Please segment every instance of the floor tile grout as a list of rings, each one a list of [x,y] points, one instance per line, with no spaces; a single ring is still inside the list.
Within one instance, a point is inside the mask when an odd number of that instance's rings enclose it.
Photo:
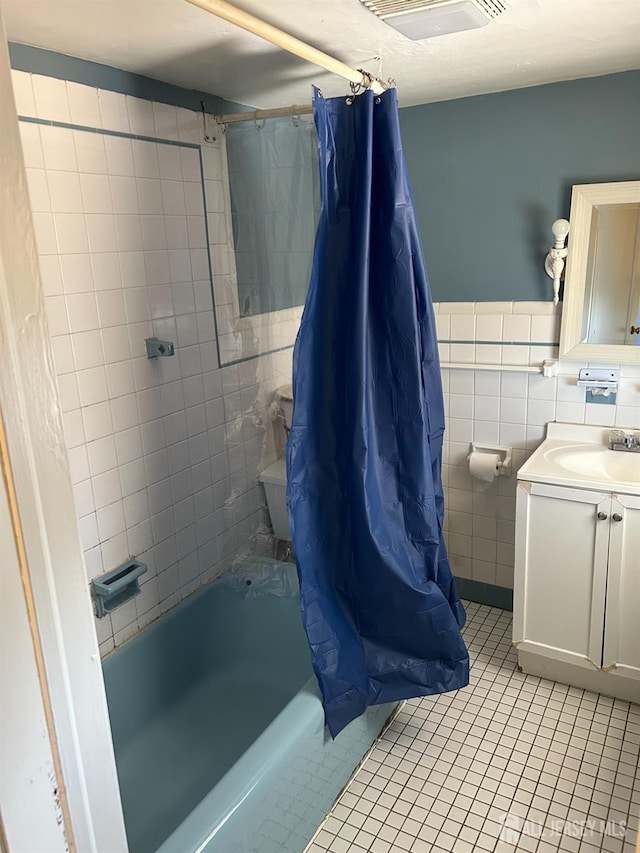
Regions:
[[[306,853],[405,853],[487,851],[604,851],[632,853],[640,809],[640,706],[519,673],[511,638],[511,616],[507,612],[483,605],[466,603],[468,618],[464,633],[472,661],[470,685],[466,690],[408,701],[369,754],[308,847]]]

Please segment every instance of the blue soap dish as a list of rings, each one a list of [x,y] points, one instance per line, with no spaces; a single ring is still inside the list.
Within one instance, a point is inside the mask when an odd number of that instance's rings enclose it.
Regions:
[[[139,577],[148,570],[147,564],[134,559],[130,559],[121,565],[93,579],[91,583],[93,595],[96,607],[96,614],[98,618],[102,618],[135,596],[140,592]]]

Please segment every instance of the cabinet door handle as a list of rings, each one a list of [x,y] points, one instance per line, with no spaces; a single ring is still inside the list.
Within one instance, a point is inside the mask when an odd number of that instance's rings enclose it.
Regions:
[[[621,522],[623,520],[623,516],[621,514],[617,513],[614,513],[612,517],[613,521],[617,522]]]
[[[597,517],[600,520],[606,520],[608,517],[609,516],[605,513],[601,511],[602,512],[598,512]]]

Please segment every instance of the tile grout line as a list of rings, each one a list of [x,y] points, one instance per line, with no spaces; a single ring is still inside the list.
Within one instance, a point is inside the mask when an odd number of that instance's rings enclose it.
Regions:
[[[556,828],[571,820],[621,820],[629,813],[631,832],[635,832],[640,772],[633,772],[640,746],[640,711],[636,706],[517,672],[510,642],[510,617],[494,608],[469,604],[465,636],[475,665],[469,695],[459,692],[409,701],[371,753],[359,773],[322,825],[327,834],[310,846],[309,853],[327,849],[338,852],[369,849],[374,853],[405,850],[422,851],[516,850],[500,839],[502,815],[512,814],[517,821],[532,821],[542,829],[540,839],[523,835],[517,850],[587,850],[623,850],[623,841],[606,835],[586,835],[575,843]],[[585,798],[587,786],[592,785],[591,797]],[[600,789],[607,791],[604,797],[594,797]],[[452,736],[463,729],[462,739]]]

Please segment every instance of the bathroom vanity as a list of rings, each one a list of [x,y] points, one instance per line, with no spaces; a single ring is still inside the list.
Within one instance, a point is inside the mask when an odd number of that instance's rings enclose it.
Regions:
[[[522,671],[628,700],[640,701],[640,454],[631,447],[609,448],[611,429],[597,426],[549,423],[546,440],[518,471],[517,496],[514,612],[514,641]],[[640,431],[625,430],[628,445],[640,440]],[[611,439],[619,444],[622,437],[613,435]]]

